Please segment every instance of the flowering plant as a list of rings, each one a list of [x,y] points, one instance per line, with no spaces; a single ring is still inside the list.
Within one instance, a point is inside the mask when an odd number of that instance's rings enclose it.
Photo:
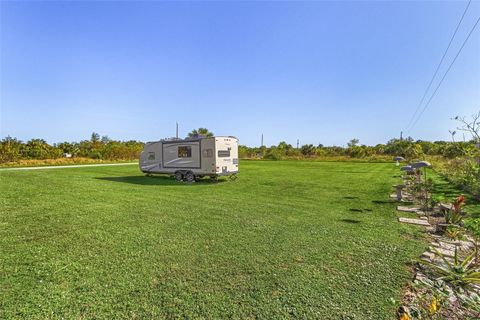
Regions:
[[[465,198],[462,194],[456,198],[452,204],[453,209],[448,209],[444,212],[445,220],[446,218],[446,223],[451,224],[460,224],[464,217],[465,216],[461,209],[464,204],[465,206]]]
[[[453,203],[454,210],[458,213],[460,213],[461,209],[461,208],[465,203],[465,197],[463,195],[459,195],[461,196],[457,197]]]

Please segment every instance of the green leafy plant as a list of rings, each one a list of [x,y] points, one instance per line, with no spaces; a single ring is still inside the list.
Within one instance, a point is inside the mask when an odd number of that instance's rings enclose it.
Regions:
[[[443,281],[452,288],[454,292],[459,292],[470,289],[475,284],[480,284],[480,267],[474,263],[476,252],[475,250],[462,260],[458,257],[458,250],[456,247],[453,261],[449,261],[442,253],[435,249],[433,249],[436,256],[440,257],[443,263],[441,264],[437,264],[422,260],[421,264],[425,265],[433,274],[436,279]]]
[[[447,224],[461,224],[459,223],[463,220],[464,216],[463,214],[453,211],[455,210],[450,210],[448,209],[444,211],[444,216]]]
[[[478,252],[480,248],[480,218],[473,218],[465,220],[464,224],[466,229],[472,234],[473,238],[473,245],[474,243],[476,253],[475,258],[475,263],[479,264],[478,263]]]
[[[464,238],[464,229],[460,227],[453,225],[446,227],[446,229],[445,236],[452,240],[460,240]]]
[[[478,293],[474,293],[472,294],[467,294],[469,295],[463,294],[461,295],[459,300],[461,301],[463,306],[468,310],[474,312],[480,313],[480,297]]]
[[[431,195],[433,187],[433,183],[432,179],[428,179],[425,181],[416,181],[413,185],[411,189],[412,190],[412,194],[417,202],[419,202],[423,209],[425,210],[429,210],[432,208],[431,205],[430,195]]]
[[[432,195],[430,198],[430,207],[433,208],[442,202],[445,201],[445,197],[441,195]]]
[[[466,219],[464,224],[466,229],[472,233],[472,234],[475,238],[480,240],[480,218],[469,218],[471,219]]]

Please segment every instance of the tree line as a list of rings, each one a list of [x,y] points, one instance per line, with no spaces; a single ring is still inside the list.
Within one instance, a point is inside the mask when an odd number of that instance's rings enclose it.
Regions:
[[[385,144],[378,144],[374,146],[360,145],[358,139],[353,139],[348,142],[346,147],[305,144],[297,148],[283,141],[277,145],[257,147],[239,146],[239,158],[260,158],[273,160],[310,158],[335,157],[340,156],[359,159],[372,158],[380,156],[404,156],[407,160],[421,158],[426,155],[436,155],[451,159],[461,157],[478,155],[478,148],[473,140],[468,142],[424,141],[415,141],[411,138],[405,139],[392,139]],[[101,136],[97,133],[92,133],[90,139],[77,142],[65,142],[50,144],[42,139],[32,139],[26,142],[10,137],[6,137],[0,141],[0,162],[13,162],[28,159],[55,159],[67,156],[107,160],[128,160],[137,159],[144,146],[143,142],[133,140],[127,141],[113,140],[106,136]],[[201,131],[207,135],[212,135],[211,131]],[[195,134],[199,131],[194,130]]]
[[[478,149],[474,141],[462,142],[456,142],[438,141],[432,142],[419,140],[415,141],[411,138],[405,139],[392,139],[385,144],[378,144],[374,146],[360,145],[358,139],[353,139],[349,141],[346,147],[336,146],[330,146],[306,144],[298,148],[293,147],[292,145],[282,141],[278,145],[257,147],[239,146],[239,158],[259,158],[275,160],[309,158],[336,157],[340,156],[344,157],[361,159],[385,156],[401,156],[408,160],[420,159],[426,155],[433,155],[440,156],[451,159],[466,156],[473,156],[478,155]]]
[[[144,146],[143,142],[133,140],[127,141],[123,141],[113,140],[106,136],[101,136],[97,133],[92,133],[90,140],[83,140],[79,142],[65,142],[50,144],[42,139],[32,139],[26,142],[17,139],[9,136],[0,141],[0,163],[11,162],[15,162],[21,160],[29,160],[34,159],[38,160],[51,159],[55,159],[67,157],[78,157],[107,160],[128,160],[137,159]]]
[[[16,138],[8,136],[0,140],[0,163],[15,162],[22,160],[37,160],[56,159],[68,157],[77,158],[85,158],[103,160],[134,160],[138,159],[144,146],[144,142],[132,140],[126,141],[111,140],[108,136],[101,136],[97,133],[93,132],[89,140],[83,140],[79,142],[65,142],[50,144],[43,139],[34,139],[24,142]],[[213,136],[212,132],[205,128],[199,128],[188,133],[187,138],[191,138],[199,136]]]

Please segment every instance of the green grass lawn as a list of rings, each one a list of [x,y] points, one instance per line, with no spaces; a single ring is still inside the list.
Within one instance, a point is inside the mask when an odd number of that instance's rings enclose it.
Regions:
[[[0,318],[88,318],[107,319],[132,318],[252,318],[394,319],[396,306],[390,301],[401,297],[402,288],[410,279],[408,263],[420,255],[425,244],[421,239],[419,228],[397,223],[394,204],[387,202],[391,185],[397,183],[398,168],[391,164],[282,161],[242,161],[240,167],[239,180],[231,182],[183,184],[166,177],[145,177],[133,166],[0,172]]]

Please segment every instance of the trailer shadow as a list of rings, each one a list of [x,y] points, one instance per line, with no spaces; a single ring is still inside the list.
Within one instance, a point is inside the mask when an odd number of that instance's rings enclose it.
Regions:
[[[193,183],[177,182],[174,178],[166,176],[119,176],[115,177],[95,177],[95,179],[116,182],[133,184],[142,185],[157,185],[180,186],[207,185],[214,185],[220,183],[226,182],[228,180],[220,179],[218,181],[214,181],[207,179],[202,179]]]

